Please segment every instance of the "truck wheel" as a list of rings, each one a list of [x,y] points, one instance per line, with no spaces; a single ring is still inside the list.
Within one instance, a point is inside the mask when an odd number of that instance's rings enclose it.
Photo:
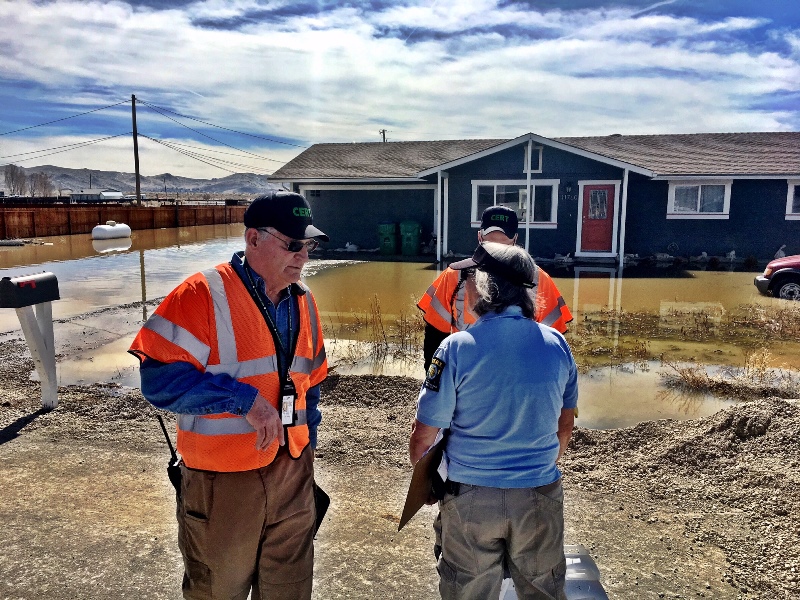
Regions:
[[[775,296],[782,299],[793,300],[800,300],[800,279],[789,279],[781,282],[775,287]]]

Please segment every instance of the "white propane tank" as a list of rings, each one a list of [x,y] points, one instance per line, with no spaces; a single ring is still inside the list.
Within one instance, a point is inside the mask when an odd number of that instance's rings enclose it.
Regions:
[[[101,240],[131,237],[131,228],[127,225],[123,223],[118,223],[114,221],[108,221],[103,225],[98,225],[93,228],[92,233],[92,240]]]

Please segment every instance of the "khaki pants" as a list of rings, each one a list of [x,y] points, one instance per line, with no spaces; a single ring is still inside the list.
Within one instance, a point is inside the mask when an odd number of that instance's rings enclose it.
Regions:
[[[251,591],[253,600],[290,600],[310,599],[313,579],[313,534],[315,515],[312,489],[313,475],[313,453],[307,447],[299,459],[294,461],[282,447],[272,464],[260,469],[231,473],[200,471],[182,467],[183,478],[181,500],[178,506],[179,544],[184,560],[183,596],[187,599],[216,599],[245,600]]]
[[[460,484],[457,496],[447,493],[440,503],[442,552],[437,567],[440,578],[440,595],[445,600],[485,600],[498,598],[504,574],[504,561],[507,566],[515,585],[517,596],[523,600],[566,600],[564,593],[566,562],[563,550],[563,489],[560,484],[551,491],[540,493],[533,488],[503,489]]]

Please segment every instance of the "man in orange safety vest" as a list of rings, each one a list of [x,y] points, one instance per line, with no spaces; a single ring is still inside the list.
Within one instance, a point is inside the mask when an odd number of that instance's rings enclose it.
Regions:
[[[311,598],[316,510],[314,502],[314,450],[319,420],[319,386],[328,372],[319,313],[311,292],[299,279],[312,250],[327,236],[313,225],[310,205],[302,195],[284,191],[272,191],[255,199],[244,213],[244,251],[235,253],[230,261],[189,277],[164,299],[136,336],[129,351],[140,360],[141,391],[150,404],[177,414],[177,447],[182,459],[177,511],[178,543],[184,559],[183,598]]]
[[[476,299],[472,271],[447,268],[434,281],[417,304],[424,314],[425,332],[423,352],[426,372],[429,366],[431,358],[441,342],[452,333],[466,329],[478,319],[471,309]],[[536,266],[533,289],[531,293],[535,294],[535,320],[564,333],[573,317],[554,282],[546,272]],[[516,212],[508,207],[499,205],[486,208],[482,215],[478,238],[479,243],[492,242],[513,245],[517,242],[518,220]]]

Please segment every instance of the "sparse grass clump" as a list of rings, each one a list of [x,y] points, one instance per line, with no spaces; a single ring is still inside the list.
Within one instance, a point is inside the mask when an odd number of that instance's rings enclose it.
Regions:
[[[746,400],[761,397],[800,398],[800,377],[778,367],[770,367],[772,360],[771,353],[765,347],[745,352],[744,365],[738,368],[728,368],[721,370],[719,374],[710,374],[703,365],[693,364],[683,365],[664,359],[661,364],[668,369],[662,376],[667,386],[692,391]]]
[[[732,346],[738,351],[726,353],[733,354],[782,343],[797,344],[800,340],[800,303],[783,302],[772,305],[745,304],[727,312],[718,304],[676,303],[662,307],[660,313],[644,311],[620,311],[604,309],[584,314],[570,324],[567,339],[580,368],[584,372],[592,367],[614,365],[623,362],[643,363],[659,359],[666,346],[672,355],[681,353],[688,359],[698,353],[715,354],[724,362],[724,345]],[[711,362],[707,356],[704,362]]]
[[[329,356],[339,362],[351,365],[367,360],[374,364],[379,364],[390,358],[397,360],[421,361],[424,329],[424,323],[420,311],[413,305],[403,310],[395,317],[388,317],[383,314],[377,294],[372,297],[368,311],[362,312],[338,313],[336,317],[338,324],[331,319],[329,324],[324,324],[324,335],[332,342]]]

